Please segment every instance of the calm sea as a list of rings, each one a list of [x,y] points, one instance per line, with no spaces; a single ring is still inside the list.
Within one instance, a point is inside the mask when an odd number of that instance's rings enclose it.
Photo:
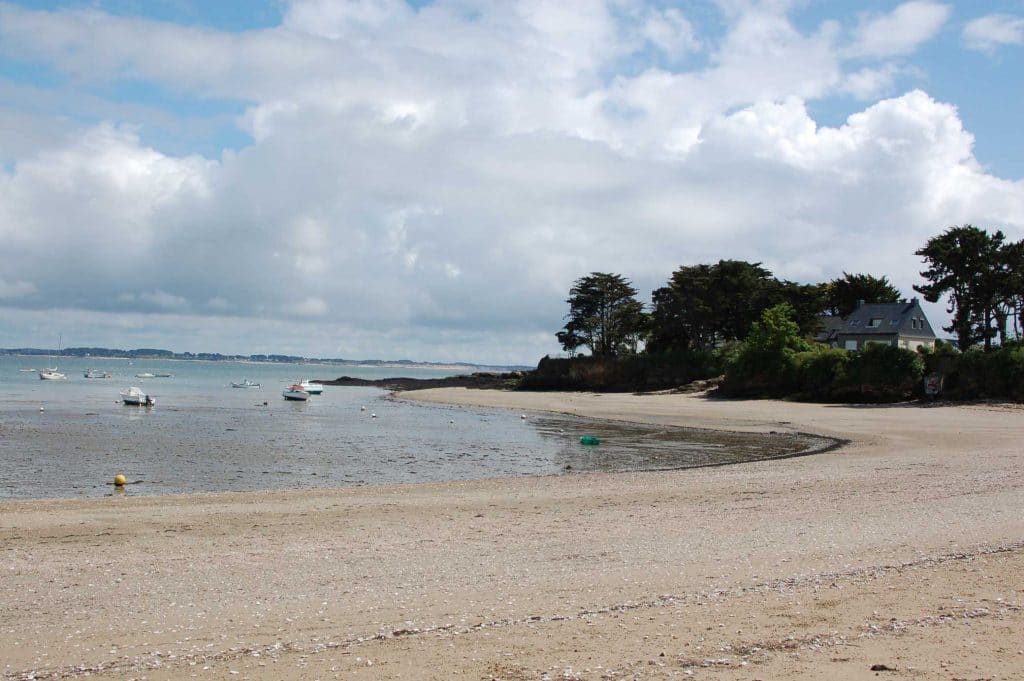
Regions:
[[[823,444],[800,438],[765,438],[622,424],[532,413],[525,416],[507,411],[439,406],[393,400],[379,389],[329,386],[306,402],[284,401],[280,390],[299,379],[331,379],[343,375],[365,378],[447,376],[448,370],[161,360],[86,359],[0,356],[0,499],[99,496],[111,494],[114,474],[123,473],[130,482],[126,494],[162,494],[190,492],[305,488],[468,479],[575,472],[676,468],[778,456]],[[136,385],[157,399],[153,409],[123,406],[118,391]],[[36,373],[23,370],[55,365],[69,377],[66,381],[41,381]],[[83,374],[89,367],[113,373],[110,379],[85,379]],[[261,389],[234,389],[230,384],[247,379],[261,384]],[[580,445],[583,434],[602,438],[598,447]],[[139,373],[172,374],[170,378],[136,378]]]

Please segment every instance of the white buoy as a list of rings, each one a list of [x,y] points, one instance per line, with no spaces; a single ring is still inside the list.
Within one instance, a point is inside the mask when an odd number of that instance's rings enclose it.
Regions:
[[[365,406],[361,406],[360,409],[360,411],[365,411],[366,409],[366,407]]]
[[[371,418],[375,418],[378,416],[375,413],[371,413]]]
[[[521,419],[523,420],[527,419],[527,417],[524,413],[522,416],[521,414]]]
[[[45,410],[43,406],[40,406],[39,409],[40,412],[44,412]]]

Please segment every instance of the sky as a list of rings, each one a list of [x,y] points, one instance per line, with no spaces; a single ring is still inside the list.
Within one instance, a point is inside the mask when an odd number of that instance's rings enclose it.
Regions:
[[[924,266],[913,251],[950,226],[969,223],[1019,240],[1024,231],[1024,0],[886,2],[879,0],[416,0],[98,0],[84,1],[0,0],[0,347],[158,347],[181,351],[526,364],[560,351],[554,335],[563,325],[572,281],[596,270],[629,277],[645,300],[681,266],[733,258],[761,263],[781,279],[821,283],[847,272],[886,276],[909,298]],[[948,322],[944,304],[926,306],[935,327]]]

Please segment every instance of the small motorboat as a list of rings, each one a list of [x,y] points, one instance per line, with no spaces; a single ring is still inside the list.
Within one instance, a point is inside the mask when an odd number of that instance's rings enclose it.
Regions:
[[[84,372],[84,377],[88,379],[107,379],[112,377],[112,373],[93,369],[90,369]]]
[[[236,382],[232,382],[231,385],[234,388],[255,388],[257,389],[261,387],[260,383],[253,382],[245,378],[241,383]]]
[[[151,406],[155,405],[155,400],[150,396],[137,387],[130,387],[120,392],[122,401],[125,405],[134,406]]]
[[[174,374],[166,373],[155,373],[153,376],[157,378],[172,378]]]
[[[55,368],[50,368],[39,371],[39,378],[42,380],[66,380],[67,376],[59,371]]]
[[[303,390],[311,395],[318,395],[323,392],[323,388],[321,384],[317,383],[312,383],[307,379],[303,379],[299,384]]]
[[[145,373],[139,373],[135,375],[138,378],[155,378],[156,376],[155,374],[147,372],[143,372]]]
[[[286,400],[305,401],[309,400],[310,393],[303,389],[302,385],[298,382],[297,384],[293,384],[287,388],[281,393]]]

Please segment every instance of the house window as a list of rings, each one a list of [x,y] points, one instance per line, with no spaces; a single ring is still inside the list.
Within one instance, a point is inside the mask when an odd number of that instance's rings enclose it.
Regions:
[[[896,326],[899,324],[899,320],[895,319],[891,319],[890,322],[890,326]]]
[[[876,328],[881,326],[882,322],[882,318],[871,318],[868,324],[868,328]]]
[[[850,325],[855,327],[860,325],[860,320],[858,319],[852,319],[854,320],[850,320]]]
[[[846,340],[844,344],[844,349],[849,351],[853,351],[857,350],[857,340]]]

